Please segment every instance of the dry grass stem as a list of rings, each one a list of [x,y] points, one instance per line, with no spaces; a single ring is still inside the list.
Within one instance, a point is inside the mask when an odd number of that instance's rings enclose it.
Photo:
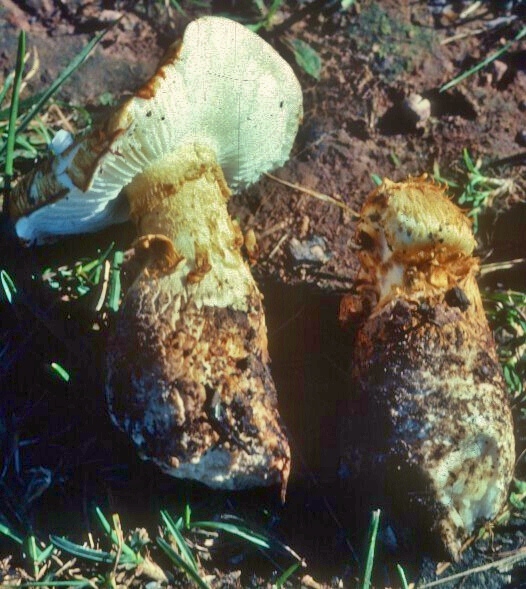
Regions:
[[[519,265],[526,263],[526,258],[517,258],[512,260],[507,261],[483,264],[480,269],[480,275],[483,276],[491,273],[497,271],[508,270],[513,268]]]
[[[95,307],[95,311],[100,311],[104,303],[108,289],[111,266],[109,261],[105,259],[104,266],[104,273],[99,298]]]
[[[359,214],[340,200],[332,196],[327,195],[303,186],[283,180],[269,173],[265,173],[266,176],[275,181],[289,187],[327,203],[335,205],[352,214],[354,217],[359,218]]]
[[[500,571],[509,570],[510,567],[526,558],[526,547],[522,547],[516,551],[504,557],[489,563],[458,573],[449,576],[420,586],[419,589],[427,589],[458,580],[470,575],[490,570],[496,568]]]
[[[276,245],[269,254],[268,258],[269,260],[273,258],[279,250],[285,241],[285,240],[289,238],[289,234],[285,233],[279,240]]]

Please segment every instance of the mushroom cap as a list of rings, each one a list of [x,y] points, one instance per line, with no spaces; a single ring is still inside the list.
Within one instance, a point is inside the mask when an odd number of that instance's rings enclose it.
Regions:
[[[464,214],[447,196],[443,188],[429,181],[425,175],[418,178],[410,178],[406,181],[398,183],[385,179],[382,183],[368,198],[361,212],[361,220],[357,230],[366,232],[376,242],[376,234],[381,232],[384,238],[383,247],[383,257],[395,252],[405,255],[412,251],[443,246],[467,256],[471,255],[476,245],[470,221]]]
[[[247,28],[229,19],[218,17],[204,17],[189,24],[181,42],[173,45],[155,75],[113,114],[102,129],[95,130],[71,144],[59,142],[55,157],[23,179],[13,192],[10,214],[16,220],[16,232],[22,240],[42,243],[51,236],[96,231],[108,225],[126,220],[128,213],[126,203],[117,198],[125,186],[139,173],[169,153],[185,144],[198,144],[212,149],[230,187],[236,191],[256,181],[262,173],[282,165],[288,157],[302,116],[302,96],[300,86],[290,66],[269,44]]]
[[[402,182],[393,182],[385,178],[380,186],[370,194],[362,208],[357,229],[357,239],[362,247],[359,256],[363,270],[370,277],[378,292],[380,300],[386,300],[398,294],[400,289],[410,292],[453,286],[460,277],[473,270],[478,261],[471,256],[477,243],[472,232],[470,220],[463,213],[448,197],[442,187],[430,181],[425,175]]]

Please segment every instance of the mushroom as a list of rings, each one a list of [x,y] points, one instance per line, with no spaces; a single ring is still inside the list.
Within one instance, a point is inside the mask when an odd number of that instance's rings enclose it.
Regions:
[[[358,330],[353,359],[353,371],[360,407],[366,411],[364,430],[351,441],[347,438],[343,448],[343,462],[353,470],[359,458],[365,471],[388,496],[391,511],[403,530],[414,529],[419,540],[429,536],[428,547],[439,556],[458,560],[462,542],[479,525],[496,517],[505,503],[514,468],[515,454],[512,414],[492,335],[485,315],[476,279],[478,260],[472,255],[476,244],[468,218],[447,197],[442,188],[428,181],[425,176],[398,183],[386,180],[365,200],[357,230],[362,268],[361,296],[369,301],[370,311]],[[341,309],[356,309],[350,300]]]
[[[10,211],[19,237],[27,243],[43,243],[60,235],[94,231],[131,216],[139,233],[134,245],[135,257],[143,269],[128,290],[108,346],[106,394],[112,421],[131,436],[142,457],[153,461],[171,476],[195,479],[215,488],[238,489],[279,482],[285,492],[290,466],[290,449],[277,408],[276,388],[270,373],[263,299],[241,254],[243,235],[227,211],[230,189],[239,190],[257,180],[263,172],[281,165],[287,160],[302,116],[302,91],[292,69],[265,41],[238,23],[224,18],[204,17],[189,24],[181,42],[172,46],[156,74],[130,99],[114,112],[104,126],[74,141],[62,135],[53,144],[54,157],[19,182],[11,196]]]

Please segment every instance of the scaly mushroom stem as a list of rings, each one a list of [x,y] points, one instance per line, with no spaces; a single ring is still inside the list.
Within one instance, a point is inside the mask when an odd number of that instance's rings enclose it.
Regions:
[[[194,145],[180,149],[138,175],[126,189],[132,215],[141,234],[135,245],[139,255],[146,253],[146,266],[127,293],[116,330],[109,346],[107,393],[111,414],[118,427],[129,433],[142,454],[151,459],[172,476],[195,479],[213,487],[236,489],[281,482],[284,495],[290,468],[290,451],[278,412],[275,388],[270,372],[262,297],[241,254],[242,235],[230,217],[226,205],[230,193],[214,154],[209,148]]]
[[[155,248],[158,254],[163,253],[152,264],[161,272],[168,272],[181,262],[178,274],[187,285],[200,283],[208,273],[213,272],[198,291],[204,303],[222,306],[233,305],[237,308],[244,307],[246,295],[254,288],[254,281],[248,268],[242,258],[240,248],[243,243],[243,237],[240,230],[230,217],[226,207],[230,193],[221,169],[212,150],[202,146],[192,145],[171,154],[136,177],[127,189],[131,215],[137,226],[139,237],[135,247],[141,249],[153,247],[152,242],[161,239],[163,246]]]
[[[439,556],[459,560],[462,541],[483,522],[495,518],[504,505],[513,474],[515,450],[511,409],[491,331],[486,318],[476,280],[478,261],[473,255],[475,241],[469,220],[447,197],[442,188],[421,177],[397,183],[386,180],[368,197],[362,209],[357,238],[361,245],[362,289],[369,295],[370,311],[357,331],[352,370],[361,409],[368,418],[353,421],[356,430],[364,423],[363,431],[350,431],[343,448],[343,463],[355,469],[360,464],[371,488],[386,489],[386,505],[405,531],[409,528]],[[356,306],[351,301],[341,310],[344,321],[347,307],[351,319]]]

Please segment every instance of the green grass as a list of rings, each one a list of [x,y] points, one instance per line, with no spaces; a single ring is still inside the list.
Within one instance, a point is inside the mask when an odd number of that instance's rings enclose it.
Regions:
[[[14,82],[12,97],[9,114],[7,137],[5,145],[5,179],[7,191],[10,189],[10,182],[13,175],[13,164],[16,128],[19,106],[19,97],[22,79],[24,64],[26,41],[26,36],[25,31],[21,31],[19,35],[17,57],[15,69]]]
[[[24,31],[20,33],[14,74],[6,77],[0,93],[0,168],[5,171],[0,179],[0,188],[8,194],[14,170],[14,163],[17,158],[32,159],[39,155],[50,142],[53,134],[53,127],[39,118],[43,110],[59,89],[67,80],[82,64],[96,45],[100,42],[108,28],[94,37],[71,61],[60,73],[47,89],[26,100],[20,100],[20,93],[26,60],[26,35]],[[4,109],[4,104],[9,99],[9,107]]]
[[[362,589],[368,589],[372,586],[371,581],[375,555],[377,538],[381,513],[379,509],[372,512],[368,536],[368,548],[365,566],[365,569],[361,586]]]
[[[520,409],[522,415],[526,418],[526,392],[524,384],[526,380],[526,293],[509,290],[494,290],[484,289],[482,293],[486,311],[494,332],[499,356],[507,386],[511,395],[513,404]]]
[[[464,80],[486,67],[494,61],[510,50],[511,47],[517,42],[526,36],[526,25],[517,33],[515,37],[508,42],[501,48],[488,56],[475,65],[442,86],[439,91],[444,92],[450,89]]]
[[[455,172],[455,178],[446,178],[442,176],[437,162],[435,162],[433,176],[436,181],[447,185],[457,196],[457,202],[464,209],[473,222],[473,232],[478,233],[480,216],[489,208],[498,204],[498,199],[502,199],[514,192],[514,180],[510,177],[502,178],[483,174],[483,162],[481,158],[474,160],[467,149],[464,149],[460,163]]]
[[[121,581],[130,582],[136,577],[161,583],[171,583],[183,574],[200,589],[210,589],[206,573],[190,546],[195,546],[202,534],[211,531],[240,538],[245,543],[263,551],[264,555],[272,559],[275,554],[285,556],[289,563],[282,571],[276,583],[281,588],[304,563],[290,548],[269,534],[253,530],[250,524],[234,516],[225,516],[217,521],[187,521],[187,512],[175,520],[166,510],[161,510],[161,523],[155,546],[144,530],[125,534],[118,514],[112,515],[111,522],[97,506],[94,514],[102,534],[96,545],[90,536],[90,543],[79,544],[62,537],[51,535],[49,544],[40,541],[32,534],[22,537],[7,526],[0,523],[0,532],[18,546],[27,561],[31,577],[21,587],[52,586],[66,586],[72,582],[77,586],[106,587],[109,580],[120,574]],[[79,579],[78,571],[73,577],[64,566],[65,560],[74,557],[87,577]],[[1,587],[21,586],[4,582]],[[99,548],[100,543],[107,544],[107,549]],[[221,540],[216,534],[216,543]]]
[[[481,292],[486,312],[495,336],[500,361],[507,386],[515,406],[521,407],[521,411],[526,418],[526,393],[524,385],[526,381],[526,293],[504,289],[486,289]],[[434,179],[438,182],[445,184],[457,195],[457,203],[465,209],[467,215],[472,219],[474,234],[478,233],[480,226],[480,218],[490,207],[503,208],[498,201],[513,193],[515,186],[512,177],[499,177],[489,176],[483,173],[483,163],[481,159],[474,160],[467,149],[463,149],[461,162],[454,179],[442,177],[437,162],[434,167]],[[513,261],[508,264],[504,262],[494,264],[482,265],[481,274],[485,275],[491,270],[500,268],[511,269],[515,265]]]
[[[91,307],[97,312],[108,310],[112,312],[117,312],[121,302],[121,270],[124,260],[124,252],[115,248],[113,241],[105,250],[99,250],[91,257],[84,257],[70,265],[48,266],[42,272],[42,279],[51,289],[56,290],[64,301],[73,301],[90,296],[92,300]]]

